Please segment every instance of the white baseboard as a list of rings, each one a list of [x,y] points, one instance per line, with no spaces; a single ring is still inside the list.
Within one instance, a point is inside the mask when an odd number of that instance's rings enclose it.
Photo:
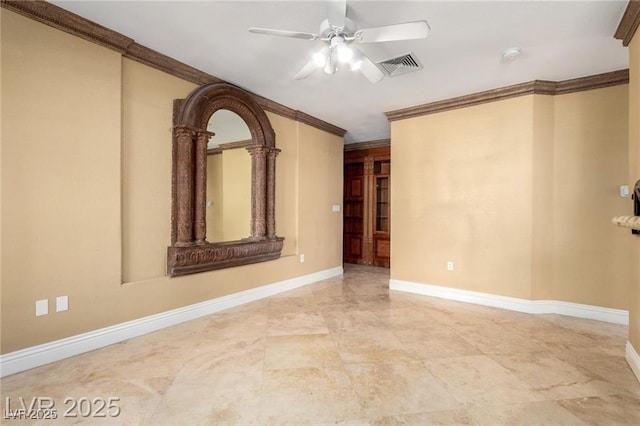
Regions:
[[[640,383],[640,356],[629,341],[627,341],[626,348],[626,359],[637,379]]]
[[[389,282],[389,289],[458,301],[494,307],[533,314],[558,314],[619,324],[628,325],[629,321],[628,311],[603,307],[551,300],[530,300],[452,288],[392,279]]]
[[[254,301],[316,282],[325,279],[343,274],[343,267],[337,267],[236,293],[134,320],[36,346],[5,354],[0,356],[0,378],[63,359],[103,347],[207,315]]]

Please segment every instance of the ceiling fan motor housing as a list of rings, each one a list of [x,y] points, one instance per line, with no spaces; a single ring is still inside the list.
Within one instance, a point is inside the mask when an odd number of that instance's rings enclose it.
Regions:
[[[330,39],[337,35],[340,35],[344,37],[352,37],[355,32],[356,32],[357,28],[356,24],[349,18],[345,18],[345,24],[344,28],[335,27],[330,24],[328,19],[325,19],[320,25],[320,36],[323,38]]]

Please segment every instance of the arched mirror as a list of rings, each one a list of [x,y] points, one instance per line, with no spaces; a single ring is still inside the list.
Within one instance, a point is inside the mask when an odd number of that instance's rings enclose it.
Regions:
[[[172,228],[171,245],[168,249],[167,272],[170,277],[276,259],[280,256],[284,239],[275,235],[275,161],[279,150],[275,146],[275,135],[265,112],[249,93],[228,84],[211,84],[197,88],[186,99],[174,101],[174,117],[172,173]]]
[[[206,213],[207,241],[212,242],[239,240],[250,236],[251,208],[251,157],[246,148],[251,146],[252,142],[251,134],[247,125],[241,117],[232,111],[222,109],[215,112],[209,119],[207,130],[213,134],[208,143],[207,150],[207,194]]]

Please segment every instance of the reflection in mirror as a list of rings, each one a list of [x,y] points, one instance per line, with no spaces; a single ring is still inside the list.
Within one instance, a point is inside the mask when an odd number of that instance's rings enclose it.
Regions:
[[[215,242],[239,240],[250,236],[251,206],[251,158],[246,148],[251,145],[251,133],[243,119],[232,111],[222,109],[215,112],[211,117],[206,130],[214,134],[209,141],[207,148],[207,211],[206,215],[207,231],[207,241]]]

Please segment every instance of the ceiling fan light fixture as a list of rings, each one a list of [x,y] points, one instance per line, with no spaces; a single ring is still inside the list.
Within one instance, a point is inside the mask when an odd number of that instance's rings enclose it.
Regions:
[[[323,49],[322,51],[316,52],[313,56],[313,60],[315,64],[319,67],[324,67],[327,61],[326,54]]]
[[[379,65],[374,62],[357,47],[358,43],[376,43],[419,39],[427,37],[430,29],[427,21],[423,20],[359,29],[353,21],[347,17],[347,0],[327,0],[329,5],[327,18],[320,23],[320,30],[317,34],[303,32],[249,27],[250,32],[259,34],[309,40],[319,40],[325,44],[323,49],[311,55],[306,64],[293,76],[295,80],[305,79],[320,68],[327,74],[332,75],[348,65],[353,72],[358,71],[368,80],[372,83],[377,83],[385,77],[385,73]],[[396,69],[399,65],[394,63]]]
[[[327,59],[325,64],[323,70],[326,74],[332,75],[335,74],[337,68],[336,65],[336,56],[335,52],[332,51],[330,55],[327,56]]]
[[[342,63],[349,63],[353,56],[353,52],[351,48],[345,43],[344,37],[340,35],[336,35],[331,38],[330,42],[330,46],[331,50],[336,56],[338,61]]]
[[[343,44],[339,44],[337,48],[337,52],[338,60],[343,63],[347,63],[350,62],[353,57],[353,53],[352,49],[348,46],[346,44],[342,43]]]

